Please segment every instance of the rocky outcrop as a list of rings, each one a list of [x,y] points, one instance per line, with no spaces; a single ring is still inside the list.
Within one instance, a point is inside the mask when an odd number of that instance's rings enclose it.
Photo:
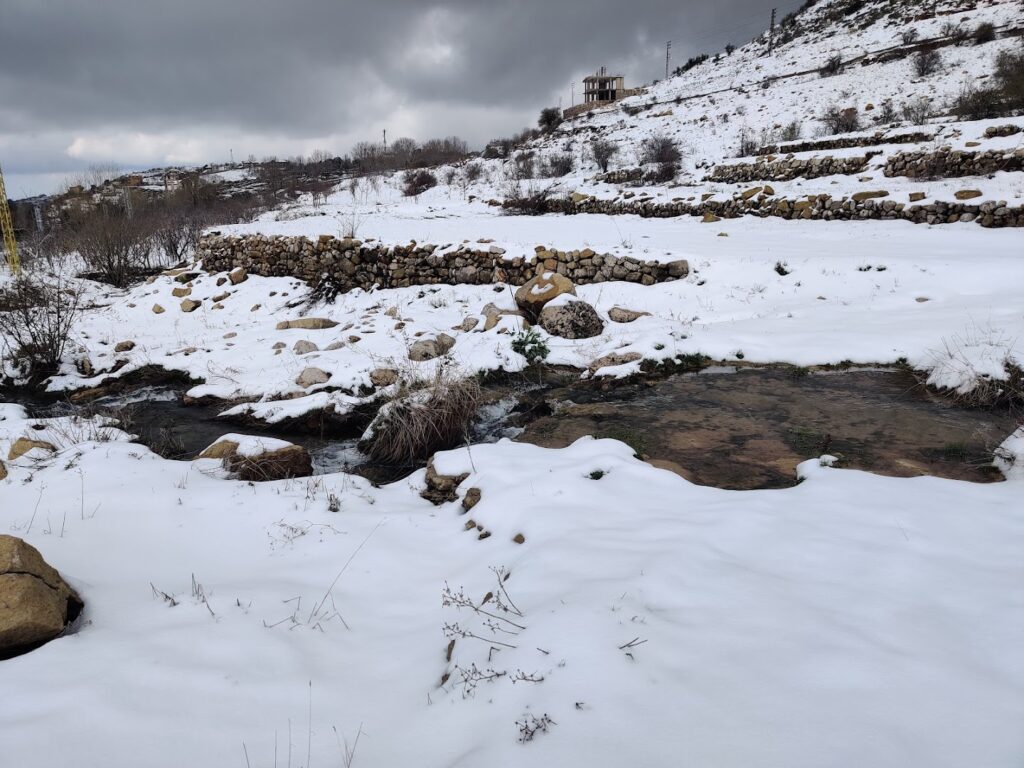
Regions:
[[[437,505],[457,500],[457,487],[470,475],[464,474],[454,476],[442,475],[437,472],[432,459],[427,464],[425,477],[426,489],[421,493],[421,497],[428,500]]]
[[[259,438],[229,435],[205,449],[196,459],[219,459],[226,470],[241,480],[255,482],[273,481],[310,476],[313,471],[311,456],[304,447],[277,440],[267,440],[264,448]]]
[[[46,563],[38,551],[21,539],[8,535],[0,535],[0,660],[29,651],[61,635],[69,624],[75,620],[83,608],[83,602],[74,589],[68,585],[56,570]]]

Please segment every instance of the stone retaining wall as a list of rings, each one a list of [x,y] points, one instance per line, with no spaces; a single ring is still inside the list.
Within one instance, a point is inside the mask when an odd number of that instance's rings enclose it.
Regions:
[[[803,152],[878,146],[887,144],[918,143],[931,142],[934,138],[934,133],[914,132],[910,133],[889,135],[882,133],[864,136],[829,138],[766,146],[759,149],[756,154],[760,156]]]
[[[896,154],[890,157],[884,168],[884,175],[888,177],[901,176],[924,179],[935,178],[952,178],[987,175],[1000,171],[1024,171],[1024,148],[1008,151],[954,151],[947,149],[933,152],[926,151]]]
[[[567,199],[552,202],[551,210],[568,214],[636,215],[647,218],[664,218],[691,216],[734,218],[746,215],[792,219],[831,220],[905,220],[910,222],[931,224],[976,222],[986,227],[1024,227],[1024,207],[1009,207],[1005,201],[982,201],[979,197],[976,204],[965,202],[935,202],[905,203],[884,199],[888,195],[883,191],[862,194],[875,196],[864,199],[837,198],[824,194],[791,199],[771,196],[755,188],[737,195],[731,200],[709,200],[701,202],[680,200],[665,203],[642,198],[626,200],[602,200],[591,198],[575,201]]]
[[[649,285],[676,280],[687,276],[689,268],[685,260],[663,263],[598,254],[591,250],[558,251],[538,247],[535,258],[505,258],[503,249],[485,244],[466,245],[440,254],[436,245],[410,243],[403,246],[387,246],[325,235],[316,240],[306,238],[262,235],[226,236],[213,232],[201,238],[197,252],[205,270],[211,273],[224,272],[240,267],[255,275],[296,277],[315,284],[325,278],[331,279],[342,292],[357,288],[386,288],[436,284],[487,284],[496,283],[523,284],[536,275],[548,271],[564,275],[578,285],[617,280]]]
[[[743,163],[728,165],[717,165],[705,180],[724,183],[743,183],[755,181],[787,181],[797,178],[810,179],[834,175],[853,175],[864,171],[871,157],[879,153],[873,152],[859,157],[836,158],[831,156],[808,159],[787,158],[776,160],[765,159],[750,163]]]

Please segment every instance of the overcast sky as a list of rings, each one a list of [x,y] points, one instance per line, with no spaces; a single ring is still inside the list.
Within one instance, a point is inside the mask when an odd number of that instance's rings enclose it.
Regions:
[[[287,157],[320,149],[343,155],[358,140],[408,135],[419,140],[456,133],[476,148],[495,136],[510,134],[533,122],[542,106],[570,103],[570,84],[604,65],[627,77],[627,85],[641,84],[664,75],[664,44],[671,38],[676,65],[695,53],[746,42],[766,27],[773,3],[782,15],[801,3],[781,0],[459,0],[159,0],[0,0],[0,160],[12,198],[53,191],[62,180],[94,164],[116,163],[126,169],[173,164],[195,164],[271,156]]]

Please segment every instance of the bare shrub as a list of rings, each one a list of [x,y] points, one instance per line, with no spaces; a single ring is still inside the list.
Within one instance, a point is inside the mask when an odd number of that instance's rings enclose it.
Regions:
[[[417,197],[421,194],[437,185],[437,179],[435,175],[429,171],[425,170],[409,170],[403,176],[403,194],[408,197]]]
[[[739,136],[739,143],[738,156],[741,157],[751,156],[756,154],[760,146],[757,137],[747,127],[741,129]]]
[[[994,24],[990,22],[982,22],[975,30],[973,34],[973,42],[976,44],[982,44],[994,41],[997,36],[996,28]]]
[[[959,45],[966,41],[970,36],[970,32],[966,27],[951,21],[947,21],[941,28],[941,34],[945,37],[949,38],[955,45]]]
[[[938,71],[942,64],[942,58],[939,52],[933,49],[919,51],[913,58],[912,63],[914,73],[919,77],[926,77]]]
[[[934,111],[931,99],[922,95],[913,101],[906,104],[903,108],[903,115],[906,120],[912,124],[917,125],[923,125],[934,115]]]
[[[953,112],[962,119],[976,120],[997,117],[1007,113],[1001,93],[998,88],[973,88],[966,85],[953,103]]]
[[[447,367],[440,367],[431,380],[411,380],[401,383],[396,397],[382,407],[361,440],[359,448],[375,461],[390,465],[411,466],[430,457],[436,451],[449,449],[463,442],[468,438],[473,420],[481,402],[480,383],[474,378],[461,376]]]
[[[554,197],[559,188],[557,184],[550,184],[542,186],[531,183],[525,187],[517,180],[513,179],[509,182],[504,191],[503,211],[510,215],[526,215],[530,216],[541,215],[554,212],[564,211],[564,205]]]
[[[819,75],[822,77],[831,77],[840,74],[843,70],[844,66],[842,56],[839,54],[835,54],[829,58],[823,66],[819,70]]]
[[[533,179],[535,175],[535,168],[534,153],[523,151],[517,154],[514,159],[511,171],[512,177],[517,180],[526,180]]]
[[[573,155],[565,153],[552,155],[546,158],[543,167],[543,175],[548,178],[562,177],[572,172],[575,166]]]
[[[903,44],[910,45],[919,39],[919,31],[915,28],[908,28],[903,31],[900,36]]]
[[[133,217],[122,211],[101,209],[83,215],[69,227],[67,233],[69,250],[76,250],[98,279],[122,288],[148,274],[154,267],[154,241],[151,223],[141,216]]]
[[[32,385],[57,372],[67,346],[70,332],[79,314],[81,299],[80,289],[58,274],[24,274],[0,291],[0,340],[3,344],[4,358],[9,361],[16,372]]]
[[[780,132],[780,140],[788,142],[795,141],[801,138],[802,132],[802,124],[799,120],[794,120],[783,127]]]
[[[595,162],[603,173],[607,173],[611,160],[619,151],[618,145],[610,141],[601,139],[597,139],[590,143],[590,153]]]
[[[682,153],[676,141],[668,136],[657,134],[643,140],[640,147],[639,158],[641,164],[678,164],[682,158]]]
[[[479,180],[483,174],[483,169],[482,164],[475,162],[464,165],[463,171],[463,175],[467,183],[473,183]]]
[[[830,104],[818,119],[822,123],[827,134],[832,135],[859,131],[861,126],[859,112],[855,107],[843,108]]]
[[[895,105],[891,99],[886,99],[881,104],[879,109],[876,113],[874,119],[876,123],[883,124],[890,124],[895,122],[898,118],[898,114]]]

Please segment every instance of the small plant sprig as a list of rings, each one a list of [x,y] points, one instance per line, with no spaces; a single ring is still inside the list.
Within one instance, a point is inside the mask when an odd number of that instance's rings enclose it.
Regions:
[[[513,338],[512,345],[512,350],[524,356],[530,365],[546,360],[551,351],[534,327],[522,331]]]

